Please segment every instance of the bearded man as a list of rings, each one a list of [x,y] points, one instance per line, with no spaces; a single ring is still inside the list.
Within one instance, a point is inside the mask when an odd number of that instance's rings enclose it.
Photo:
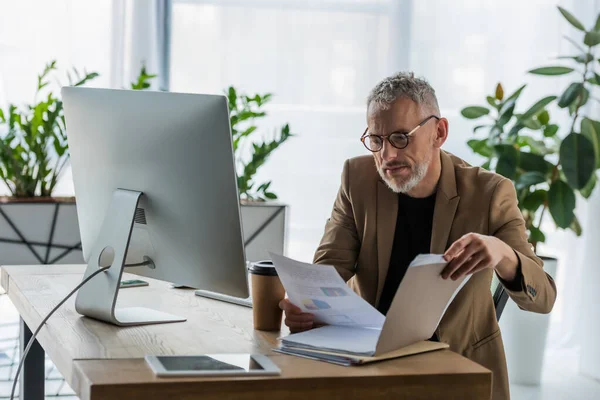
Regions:
[[[518,207],[515,189],[511,181],[497,174],[469,165],[459,158],[441,149],[448,137],[448,120],[441,116],[434,89],[424,80],[416,77],[411,73],[399,73],[379,82],[370,94],[367,103],[367,127],[360,139],[372,155],[358,157],[347,160],[344,165],[341,185],[323,237],[314,257],[314,263],[332,265],[353,289],[385,315],[388,310],[410,262],[420,253],[443,254],[448,264],[442,272],[443,279],[458,279],[468,274],[473,275],[447,309],[432,339],[450,344],[450,349],[490,369],[493,374],[493,399],[509,399],[509,389],[505,355],[490,288],[493,274],[497,276],[511,298],[524,310],[549,314],[555,302],[557,288],[552,278],[543,271],[543,263],[534,253],[528,241],[524,220]],[[293,333],[313,328],[314,315],[302,311],[286,299],[279,305],[285,312],[285,322]]]

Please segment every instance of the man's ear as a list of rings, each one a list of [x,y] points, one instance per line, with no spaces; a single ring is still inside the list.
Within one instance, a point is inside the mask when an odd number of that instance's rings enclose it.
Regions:
[[[440,148],[444,144],[447,139],[448,135],[448,121],[445,117],[440,118],[440,119],[437,124],[437,128],[434,139],[434,143],[433,143],[435,147]]]

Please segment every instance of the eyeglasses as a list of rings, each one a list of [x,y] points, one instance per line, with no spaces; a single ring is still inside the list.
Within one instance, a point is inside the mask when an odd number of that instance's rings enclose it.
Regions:
[[[416,126],[415,128],[408,132],[395,132],[388,135],[377,135],[368,133],[368,127],[360,138],[361,141],[368,150],[372,152],[379,152],[383,147],[383,140],[387,139],[392,146],[398,149],[403,149],[407,147],[409,143],[409,138],[421,127],[427,123],[430,119],[434,118],[440,121],[440,117],[434,115],[430,115]]]

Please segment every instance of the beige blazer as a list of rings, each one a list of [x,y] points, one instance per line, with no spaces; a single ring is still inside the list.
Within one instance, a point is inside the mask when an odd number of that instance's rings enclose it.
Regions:
[[[441,255],[457,239],[470,232],[496,236],[513,248],[520,262],[521,288],[517,291],[508,291],[509,295],[522,309],[540,313],[550,313],[556,298],[556,287],[552,278],[543,271],[543,263],[534,253],[528,241],[523,218],[518,207],[515,189],[511,181],[497,174],[470,165],[443,150],[440,155],[442,170],[436,195],[430,251]],[[398,198],[380,178],[372,156],[362,156],[345,161],[341,184],[331,215],[325,226],[325,232],[314,258],[315,263],[333,265],[352,288],[376,308],[383,289],[389,265],[397,217]],[[436,331],[438,338],[449,345],[452,350],[490,369],[493,373],[493,399],[509,399],[507,370],[501,334],[497,323],[491,290],[493,270],[487,269],[474,275],[459,293],[447,310]]]

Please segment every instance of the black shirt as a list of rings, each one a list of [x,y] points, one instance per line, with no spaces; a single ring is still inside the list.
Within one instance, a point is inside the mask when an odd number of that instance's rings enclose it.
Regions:
[[[425,198],[414,198],[404,194],[398,194],[398,211],[390,263],[387,275],[378,308],[382,314],[386,315],[402,279],[405,274],[410,263],[418,254],[430,254],[430,248],[435,200],[435,194]]]

